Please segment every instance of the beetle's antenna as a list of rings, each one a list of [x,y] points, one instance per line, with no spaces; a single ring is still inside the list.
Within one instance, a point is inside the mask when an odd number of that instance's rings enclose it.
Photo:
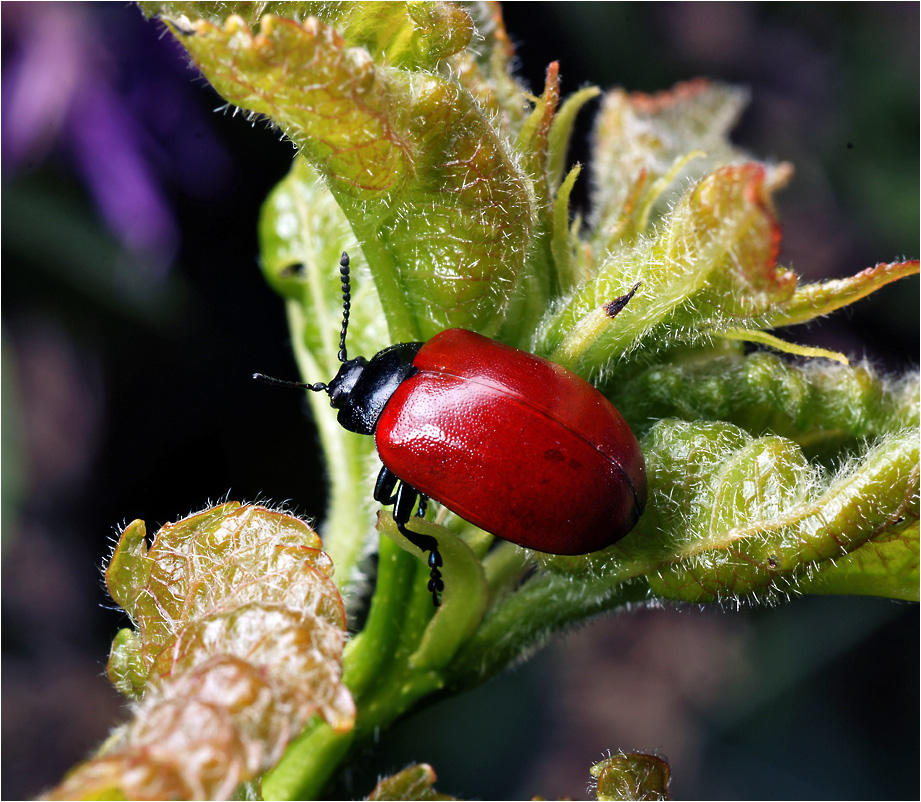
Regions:
[[[311,384],[299,382],[278,379],[261,373],[253,373],[252,379],[276,386],[287,387],[298,389],[303,389],[318,392],[324,392],[328,391],[328,385],[322,382]]]
[[[350,310],[350,261],[347,253],[343,251],[340,261],[340,278],[342,286],[343,313],[338,356],[338,360],[343,363],[348,361],[346,346],[346,339]],[[276,386],[288,387],[296,389],[303,389],[318,392],[328,392],[329,388],[326,383],[320,382],[311,384],[277,379],[261,373],[253,373],[252,379]]]
[[[350,291],[349,258],[347,253],[343,251],[340,261],[340,278],[342,285],[343,311],[342,327],[340,337],[340,348],[338,354],[338,358],[340,362],[344,363],[348,361],[346,346],[346,337],[349,319],[350,307]]]

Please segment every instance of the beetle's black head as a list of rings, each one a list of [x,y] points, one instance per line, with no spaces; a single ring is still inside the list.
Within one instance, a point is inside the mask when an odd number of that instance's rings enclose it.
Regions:
[[[412,362],[423,343],[415,342],[395,345],[381,351],[369,361],[361,357],[343,363],[337,375],[328,385],[331,406],[339,410],[337,420],[345,429],[362,434],[372,434],[378,419],[386,404],[401,382],[415,372]]]
[[[330,400],[330,404],[333,408],[340,409],[346,406],[352,392],[368,363],[364,357],[357,357],[342,364],[336,376],[326,387]]]

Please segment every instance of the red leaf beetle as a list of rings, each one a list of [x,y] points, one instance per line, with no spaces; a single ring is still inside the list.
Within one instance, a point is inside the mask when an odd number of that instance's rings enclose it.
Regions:
[[[328,393],[332,407],[338,409],[338,423],[350,431],[374,436],[382,467],[375,486],[374,500],[394,507],[393,516],[400,532],[423,552],[429,552],[430,579],[428,585],[436,605],[443,586],[440,569],[442,561],[435,538],[412,531],[407,526],[417,502],[416,516],[424,517],[427,499],[433,499],[490,534],[528,548],[555,554],[585,554],[607,547],[631,531],[644,509],[646,500],[645,464],[638,442],[622,416],[594,386],[566,369],[547,360],[460,328],[442,331],[427,342],[402,343],[384,349],[369,361],[362,357],[348,359],[345,342],[350,308],[349,258],[344,252],[340,262],[343,302],[338,374],[329,384],[286,382],[255,374],[262,381]],[[632,297],[634,290],[608,305],[613,317]]]

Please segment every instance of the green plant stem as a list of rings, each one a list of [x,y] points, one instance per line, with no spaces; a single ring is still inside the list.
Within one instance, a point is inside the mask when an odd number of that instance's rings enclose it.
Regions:
[[[491,597],[498,598],[506,591],[511,590],[520,579],[531,560],[527,552],[506,541],[496,543],[494,548],[484,557],[482,561]]]
[[[406,607],[416,571],[415,560],[385,536],[379,538],[379,567],[377,583],[373,601],[365,627],[346,647],[343,664],[343,680],[354,696],[360,696],[379,679],[382,664],[396,652],[401,636],[405,636],[402,617],[396,612]]]
[[[318,799],[326,782],[347,754],[355,738],[355,731],[339,733],[317,718],[288,748],[281,762],[262,779],[263,799],[295,800],[300,799]]]

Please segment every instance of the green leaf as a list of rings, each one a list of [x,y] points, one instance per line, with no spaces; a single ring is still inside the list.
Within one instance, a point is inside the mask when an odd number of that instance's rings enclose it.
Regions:
[[[512,341],[528,340],[539,319],[522,301],[534,298],[557,296],[571,289],[576,283],[569,226],[569,197],[579,172],[578,168],[571,172],[564,187],[560,186],[564,168],[564,161],[578,111],[591,99],[599,94],[596,88],[588,87],[567,100],[557,115],[560,97],[559,64],[555,61],[548,66],[544,92],[518,134],[517,149],[522,155],[527,173],[531,177],[537,205],[537,222],[526,283],[521,286],[510,310],[510,320],[503,330],[503,335]]]
[[[549,185],[554,191],[558,188],[566,171],[566,158],[577,115],[589,101],[602,94],[597,87],[589,86],[578,91],[565,100],[554,118],[549,132],[548,143],[548,162],[547,166]]]
[[[519,281],[532,232],[534,212],[533,190],[501,132],[492,126],[489,116],[459,80],[428,71],[375,62],[370,52],[351,43],[326,23],[309,16],[303,23],[280,17],[262,16],[258,34],[240,17],[228,17],[224,24],[179,18],[174,10],[165,14],[184,35],[182,40],[195,62],[221,94],[235,105],[270,116],[322,175],[375,269],[375,280],[393,340],[426,339],[445,327],[464,326],[495,334],[503,319],[507,291]],[[444,47],[443,27],[417,26],[414,35],[417,48]],[[354,14],[377,13],[377,4],[362,4],[353,11],[352,26],[357,25]],[[360,29],[374,27],[367,19]]]
[[[851,277],[826,281],[799,287],[787,305],[771,312],[767,317],[765,323],[772,327],[776,327],[804,323],[832,312],[865,297],[885,285],[899,279],[919,272],[919,260],[890,263],[881,263]]]
[[[838,362],[843,365],[849,365],[849,360],[841,353],[817,347],[799,345],[795,343],[787,341],[763,331],[740,329],[726,329],[720,332],[714,332],[714,335],[729,341],[736,341],[761,345],[778,350],[786,354],[812,358],[819,357]]]
[[[657,419],[675,417],[685,420],[723,421],[733,423],[753,434],[772,432],[795,440],[811,458],[836,456],[860,446],[860,441],[919,424],[918,374],[894,380],[878,375],[869,364],[842,366],[820,361],[800,365],[785,360],[776,355],[761,352],[747,355],[729,354],[706,359],[654,365],[636,374],[629,382],[621,384],[616,395],[617,406],[631,420],[642,422],[636,427],[643,432]]]
[[[544,209],[548,206],[552,192],[549,171],[549,136],[560,98],[559,65],[556,61],[548,66],[544,92],[535,105],[534,109],[519,133],[516,147],[527,158],[526,167],[529,174],[535,179],[534,186],[538,201]]]
[[[409,659],[410,665],[423,669],[439,669],[449,664],[457,651],[475,631],[485,611],[488,600],[488,589],[483,566],[475,553],[464,541],[442,528],[422,521],[414,521],[413,530],[436,538],[443,561],[443,573],[445,588],[440,607],[427,627],[418,648]],[[402,548],[424,561],[425,554],[400,534],[391,516],[383,516],[380,524],[382,531]]]
[[[143,587],[149,582],[153,564],[147,557],[146,528],[143,521],[135,520],[123,530],[116,548],[113,552],[106,570],[107,583],[110,595],[128,614],[133,620],[137,618],[139,600],[136,596],[136,589]]]
[[[913,509],[906,509],[903,518],[886,527],[858,548],[839,559],[824,565],[811,577],[804,581],[800,590],[807,593],[828,594],[870,595],[919,602],[919,523],[916,498]]]
[[[581,167],[577,164],[568,174],[561,184],[554,200],[553,213],[553,232],[550,246],[561,290],[568,291],[575,287],[584,277],[578,249],[580,244],[575,229],[570,227],[570,196],[581,171]]]
[[[645,517],[635,531],[613,548],[627,555],[642,553],[657,564],[647,574],[652,591],[659,597],[694,602],[779,596],[798,591],[800,582],[889,530],[910,510],[917,516],[919,441],[915,430],[893,433],[859,458],[830,473],[810,465],[792,442],[776,436],[753,438],[726,424],[691,424],[663,421],[652,429],[644,444],[651,487],[656,488]],[[917,563],[902,559],[885,579],[888,595],[900,596],[917,575]],[[917,551],[917,543],[908,544],[913,532],[904,528],[899,530],[905,549]]]
[[[300,378],[306,382],[330,381],[338,370],[339,333],[342,320],[342,300],[339,267],[340,254],[347,244],[352,258],[351,321],[348,344],[350,355],[375,353],[391,342],[379,301],[360,248],[353,248],[350,226],[330,193],[321,184],[317,173],[305,159],[297,158],[287,176],[276,186],[262,208],[259,229],[262,252],[261,267],[268,282],[284,297]],[[359,578],[356,567],[369,541],[374,537],[375,517],[366,493],[368,465],[374,457],[374,440],[346,431],[340,426],[325,394],[307,393],[326,459],[331,501],[324,530],[324,546],[337,567],[336,582],[342,590]]]

